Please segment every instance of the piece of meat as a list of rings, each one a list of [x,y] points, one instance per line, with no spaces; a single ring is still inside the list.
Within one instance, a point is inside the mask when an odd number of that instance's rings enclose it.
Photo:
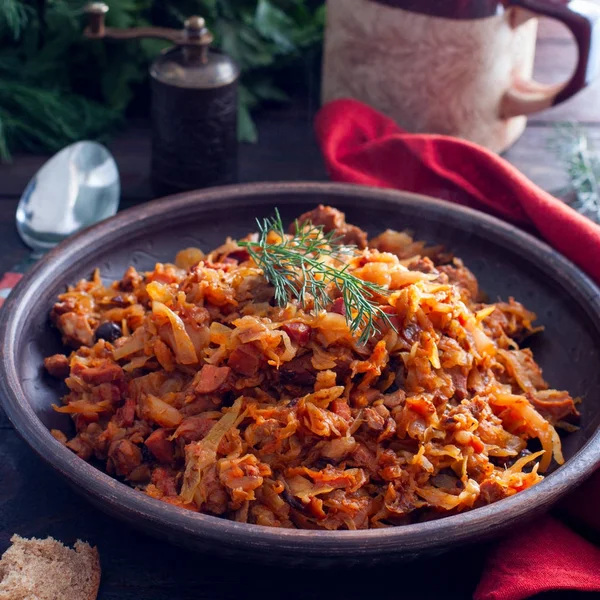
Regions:
[[[124,439],[120,439],[111,443],[108,453],[108,468],[120,476],[126,477],[131,474],[133,470],[137,468],[142,463],[142,452],[138,447],[128,440]]]
[[[151,472],[150,467],[147,463],[142,463],[131,472],[128,476],[128,480],[134,484],[146,484],[150,482],[151,476]]]
[[[465,291],[468,296],[471,300],[477,300],[479,295],[479,291],[477,279],[473,273],[463,265],[459,259],[455,259],[453,265],[444,265],[438,267],[438,271],[447,275],[449,282],[456,285],[460,288]]]
[[[80,433],[87,430],[88,425],[91,423],[96,423],[99,421],[99,417],[98,413],[82,413],[73,415],[73,419],[75,426],[77,432]]]
[[[168,464],[173,462],[175,454],[175,447],[174,442],[169,440],[170,434],[166,429],[161,428],[152,432],[145,441],[144,444],[153,455],[159,463]]]
[[[262,358],[262,354],[252,343],[239,345],[231,354],[227,363],[229,367],[239,374],[248,377],[252,377],[258,372]]]
[[[311,332],[312,330],[310,326],[300,322],[285,323],[282,328],[288,335],[293,343],[303,346],[307,344],[310,340]]]
[[[126,271],[122,279],[119,284],[119,289],[128,292],[133,291],[135,287],[139,286],[143,280],[142,276],[141,276],[132,265]]]
[[[119,386],[112,383],[104,383],[94,386],[91,390],[92,400],[95,404],[103,401],[116,404],[121,400],[121,389]]]
[[[331,312],[339,314],[343,316],[346,316],[346,312],[344,300],[342,297],[335,299],[329,309],[329,312]]]
[[[319,205],[318,207],[301,215],[296,221],[301,226],[309,221],[314,226],[322,226],[325,232],[328,232],[342,227],[346,224],[344,213],[330,206]],[[295,223],[290,224],[290,233],[295,233]]]
[[[431,485],[448,493],[455,494],[459,494],[464,489],[464,485],[462,482],[451,469],[447,468],[442,470],[436,475],[430,478]]]
[[[50,430],[50,432],[53,437],[63,445],[67,445],[68,440],[65,434],[61,431],[56,429],[54,429]]]
[[[381,433],[384,429],[386,420],[380,413],[371,407],[367,407],[369,408],[365,408],[363,414],[367,428],[371,431],[375,433]]]
[[[534,393],[527,393],[528,399],[535,408],[542,416],[553,424],[571,417],[579,418],[579,413],[577,410],[573,399],[568,392],[555,390],[539,390]]]
[[[331,348],[330,346],[329,353],[334,356],[334,360],[336,364],[332,369],[338,377],[338,381],[345,379],[351,375],[352,369],[352,365],[355,359],[350,349],[345,347]]]
[[[221,396],[213,395],[203,395],[196,398],[193,394],[185,397],[186,404],[179,410],[183,417],[189,417],[197,415],[207,411],[218,410],[220,409],[223,403],[223,399]]]
[[[401,405],[405,402],[406,398],[406,394],[403,390],[399,389],[395,391],[384,395],[383,400],[384,405],[389,408],[394,408]]]
[[[295,221],[302,226],[309,221],[313,226],[322,226],[325,233],[334,231],[336,236],[343,244],[352,245],[356,245],[359,249],[363,249],[367,247],[367,235],[364,231],[357,227],[346,223],[344,213],[330,206],[319,205],[317,208],[302,215]],[[295,234],[295,222],[290,227],[290,232]]]
[[[412,271],[419,271],[425,273],[431,273],[435,271],[435,266],[432,260],[428,257],[419,257],[418,259],[414,260],[409,264],[407,266],[408,269]]]
[[[350,401],[353,407],[358,408],[368,406],[372,404],[383,396],[379,390],[375,388],[367,388],[366,390],[356,389],[352,390],[350,397]]]
[[[55,354],[55,355],[48,357],[44,360],[44,365],[48,373],[53,377],[60,379],[65,379],[69,374],[70,369],[68,357],[63,354]]]
[[[218,515],[226,513],[229,497],[224,487],[219,479],[216,463],[206,469],[202,478],[200,493],[204,496],[205,500],[201,508],[203,511]]]
[[[168,469],[163,467],[157,467],[152,471],[151,480],[152,484],[154,484],[163,495],[171,497],[177,496],[177,488],[175,474]]]
[[[241,282],[237,287],[235,291],[235,297],[237,301],[244,302],[250,301],[256,303],[271,303],[274,297],[274,287],[261,275],[255,275],[251,276],[245,276]]]
[[[372,474],[377,473],[378,465],[376,456],[365,444],[358,444],[358,445],[350,457],[349,465],[366,468]]]
[[[356,449],[357,443],[353,437],[349,436],[349,437],[338,438],[324,443],[320,450],[321,456],[329,461],[336,463],[340,462],[345,457]]]
[[[341,399],[337,399],[332,402],[330,406],[330,410],[347,421],[350,421],[352,417],[351,409],[346,400]]]
[[[250,257],[248,252],[245,248],[241,248],[228,253],[226,258],[231,259],[236,261],[236,263],[241,263],[247,261]]]
[[[400,332],[402,329],[402,322],[398,314],[397,308],[392,306],[385,306],[380,309],[386,315],[385,319],[384,317],[378,318],[377,323],[380,331],[385,331],[391,327],[397,332]]]
[[[312,365],[310,355],[303,356],[294,358],[290,361],[283,364],[279,370],[279,375],[282,383],[287,384],[293,384],[303,386],[313,386],[316,380],[316,373]]]
[[[89,441],[81,439],[78,435],[76,437],[66,443],[67,447],[77,454],[81,458],[84,460],[89,460],[93,453],[93,448]]]
[[[501,337],[504,334],[509,337],[514,339],[519,343],[529,335],[536,332],[537,329],[532,327],[532,322],[536,320],[536,316],[534,312],[529,311],[520,303],[510,297],[509,302],[501,302],[495,303],[496,309],[482,321],[488,334],[495,338]]]
[[[177,428],[174,434],[175,438],[184,440],[186,444],[203,439],[209,432],[215,424],[215,420],[200,416],[192,416],[183,420],[181,424]]]
[[[279,421],[275,419],[266,419],[260,422],[248,425],[244,432],[244,438],[247,444],[248,444],[254,448],[262,447],[276,443],[276,437],[274,434],[280,430],[281,425]]]
[[[496,481],[492,480],[485,480],[480,485],[479,503],[484,504],[490,504],[507,497],[509,495],[506,488]]]
[[[363,230],[356,226],[352,225],[346,225],[342,232],[341,231],[343,244],[354,245],[359,249],[363,249],[367,247],[368,239],[367,234]]]
[[[56,324],[62,334],[64,343],[74,348],[78,348],[81,346],[86,346],[91,347],[94,343],[94,333],[85,315],[78,314],[74,312],[66,312],[58,317]]]
[[[99,385],[105,383],[112,383],[119,384],[123,382],[125,378],[123,370],[119,365],[108,359],[97,359],[91,367],[78,362],[73,365],[72,374],[80,377],[86,383],[90,385]]]
[[[135,412],[136,404],[135,400],[129,398],[125,401],[124,405],[117,410],[113,419],[113,420],[118,427],[129,427],[133,424],[135,417]]]
[[[218,391],[226,391],[224,388],[231,371],[231,367],[218,367],[205,363],[199,373],[198,381],[194,389],[197,394],[209,394]]]
[[[457,400],[461,401],[468,397],[468,391],[467,386],[468,374],[464,374],[464,369],[460,367],[453,367],[452,369],[448,369],[454,386],[454,396]]]
[[[69,312],[74,312],[77,307],[77,303],[74,297],[70,296],[63,300],[56,303],[53,307],[51,314],[53,321],[56,322],[59,316]]]
[[[395,435],[397,429],[397,425],[395,419],[390,416],[385,419],[384,429],[379,435],[376,442],[380,443],[384,440],[391,438]]]
[[[210,315],[208,310],[204,307],[193,305],[188,305],[183,307],[179,310],[179,314],[184,322],[188,323],[192,323],[198,326],[206,325],[210,325]]]
[[[127,429],[127,436],[130,441],[136,445],[143,444],[144,439],[149,436],[152,430],[151,425],[144,421],[135,421],[133,425]],[[147,457],[143,454],[144,458]]]

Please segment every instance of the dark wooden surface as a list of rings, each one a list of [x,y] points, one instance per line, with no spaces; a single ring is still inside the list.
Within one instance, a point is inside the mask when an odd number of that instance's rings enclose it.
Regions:
[[[486,547],[467,548],[444,557],[412,564],[365,570],[317,572],[264,568],[197,555],[140,534],[90,507],[34,455],[19,437],[0,411],[0,552],[6,548],[13,533],[31,537],[52,535],[66,543],[72,543],[79,537],[99,547],[103,570],[100,600],[230,599],[268,597],[331,599],[361,599],[375,596],[384,599],[470,598],[483,569]],[[324,180],[326,175],[312,131],[313,106],[307,101],[299,101],[292,107],[264,111],[258,118],[260,141],[256,146],[243,145],[240,149],[240,177],[241,181]],[[560,190],[568,183],[563,167],[549,146],[556,122],[575,120],[585,124],[593,139],[600,141],[600,85],[594,85],[569,102],[533,117],[524,135],[506,154],[506,158],[542,187],[552,192]],[[0,166],[0,274],[24,258],[29,253],[18,237],[14,225],[14,215],[19,196],[29,179],[44,161],[46,157],[22,156],[9,165]],[[148,181],[149,138],[146,123],[132,123],[111,145],[121,172],[123,188],[122,208],[151,199]],[[547,82],[566,79],[575,62],[575,50],[566,32],[553,22],[542,22],[536,62],[536,73],[539,80]],[[548,594],[544,597],[576,597],[572,592],[561,594]]]

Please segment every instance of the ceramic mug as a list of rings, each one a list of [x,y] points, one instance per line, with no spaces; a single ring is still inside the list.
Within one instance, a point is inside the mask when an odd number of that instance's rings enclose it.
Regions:
[[[462,137],[501,153],[523,133],[528,115],[565,101],[591,82],[599,68],[600,54],[600,7],[587,0],[403,0],[327,0],[327,21],[324,52],[322,98],[324,102],[343,97],[360,100],[390,116],[403,128],[412,132],[439,133]],[[571,30],[578,46],[579,56],[576,70],[567,82],[553,85],[537,83],[532,77],[537,30],[537,17],[542,15],[559,20]]]

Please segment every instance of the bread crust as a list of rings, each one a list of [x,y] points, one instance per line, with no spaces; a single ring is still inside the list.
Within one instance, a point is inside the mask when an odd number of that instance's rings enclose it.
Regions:
[[[99,555],[97,549],[78,539],[72,549],[51,537],[44,539],[27,539],[15,534],[11,539],[12,544],[1,557],[0,564],[0,600],[97,600],[101,574]]]

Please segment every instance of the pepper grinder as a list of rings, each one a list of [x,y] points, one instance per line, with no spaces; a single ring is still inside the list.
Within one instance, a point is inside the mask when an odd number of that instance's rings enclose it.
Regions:
[[[88,25],[84,33],[88,39],[109,38],[119,40],[146,38],[157,38],[173,42],[174,46],[163,51],[150,67],[152,139],[151,176],[153,191],[157,196],[210,186],[236,182],[237,176],[237,87],[240,69],[230,57],[209,47],[214,39],[201,17],[193,16],[186,20],[183,30],[154,27],[144,27],[121,29],[105,27],[105,16],[109,8],[104,2],[94,2],[87,5],[85,11],[88,17]]]

